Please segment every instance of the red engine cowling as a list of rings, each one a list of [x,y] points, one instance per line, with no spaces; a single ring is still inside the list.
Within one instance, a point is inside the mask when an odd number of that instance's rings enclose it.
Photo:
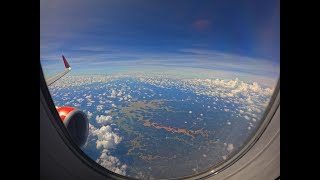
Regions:
[[[88,120],[86,114],[78,109],[71,107],[63,106],[65,107],[58,107],[57,110],[60,117],[68,131],[75,143],[79,146],[83,146],[87,140],[89,127]]]

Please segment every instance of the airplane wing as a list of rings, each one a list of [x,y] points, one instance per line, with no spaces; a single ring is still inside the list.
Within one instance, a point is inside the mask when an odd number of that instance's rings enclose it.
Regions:
[[[71,71],[71,68],[69,64],[63,55],[62,54],[62,58],[65,66],[65,70],[62,72],[50,78],[49,77],[46,81],[48,87],[49,86],[58,80],[65,75],[70,71]]]

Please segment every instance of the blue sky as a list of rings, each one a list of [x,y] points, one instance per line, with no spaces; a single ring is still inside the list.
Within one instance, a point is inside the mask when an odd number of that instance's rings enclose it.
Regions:
[[[245,73],[275,79],[279,76],[280,48],[280,12],[278,0],[246,0],[240,1],[222,0],[218,1],[212,0],[193,0],[189,1],[175,0],[137,0],[133,1],[115,0],[41,0],[40,29],[40,57],[44,70],[48,73],[61,70],[61,54],[65,55],[74,69],[71,73],[97,72],[121,70],[125,71],[136,68],[155,67],[167,68],[171,67],[208,69],[238,73]]]

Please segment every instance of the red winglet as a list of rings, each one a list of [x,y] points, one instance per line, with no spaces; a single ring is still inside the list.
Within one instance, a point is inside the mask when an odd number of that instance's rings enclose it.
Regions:
[[[63,55],[62,56],[64,62],[65,68],[70,68],[70,65],[69,64]]]

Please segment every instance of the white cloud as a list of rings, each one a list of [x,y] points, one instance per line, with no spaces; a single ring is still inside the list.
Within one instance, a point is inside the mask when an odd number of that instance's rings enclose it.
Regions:
[[[126,175],[127,164],[122,164],[118,158],[114,156],[111,155],[107,150],[103,150],[100,156],[96,161],[99,164],[105,168],[118,174],[125,175]]]
[[[105,113],[108,114],[112,112],[112,110],[106,110]]]
[[[73,106],[79,107],[81,105],[78,103],[73,103]]]
[[[87,136],[96,136],[96,134],[95,134],[97,130],[97,128],[95,128],[90,122],[89,124],[89,135]],[[86,138],[89,139],[89,138],[90,137]]]
[[[252,100],[250,96],[246,99],[247,101],[247,103],[252,104],[254,103]]]
[[[99,112],[100,111],[103,109],[103,105],[97,105],[96,108]]]
[[[89,110],[87,114],[88,119],[90,119],[92,117],[93,113],[92,114]]]
[[[82,98],[77,99],[78,102],[80,103],[85,99]]]
[[[103,124],[111,120],[112,118],[112,116],[107,115],[109,116],[99,115],[101,116],[97,115],[96,118],[97,123],[102,124]]]
[[[227,149],[230,153],[234,148],[234,145],[232,144],[228,144]]]
[[[116,96],[116,92],[113,88],[111,91],[111,95],[108,97],[112,98],[115,98]]]
[[[252,91],[256,92],[260,92],[261,91],[261,87],[258,85],[259,84],[255,82],[254,81],[252,85],[249,85],[249,87]]]
[[[67,105],[71,103],[71,101],[69,101],[64,104]]]
[[[111,127],[109,126],[103,126],[99,129],[94,127],[93,125],[89,124],[89,135],[88,140],[97,137],[96,144],[96,148],[99,149],[103,149],[100,156],[96,161],[99,164],[107,169],[119,174],[124,175],[126,175],[127,164],[122,164],[118,158],[114,156],[111,155],[108,150],[116,147],[116,145],[120,143],[122,139],[120,136],[113,132]]]
[[[111,130],[113,129],[108,125],[107,126],[103,126],[100,128],[99,129],[94,127],[95,126],[91,126],[90,130],[90,134],[91,132],[92,136],[96,136],[98,138],[96,142],[96,148],[99,149],[106,149],[115,148],[117,144],[118,144],[121,142],[122,138]]]
[[[222,157],[225,161],[227,157],[226,156],[222,156]]]
[[[256,110],[259,114],[261,111],[261,110],[257,108],[256,109]]]

